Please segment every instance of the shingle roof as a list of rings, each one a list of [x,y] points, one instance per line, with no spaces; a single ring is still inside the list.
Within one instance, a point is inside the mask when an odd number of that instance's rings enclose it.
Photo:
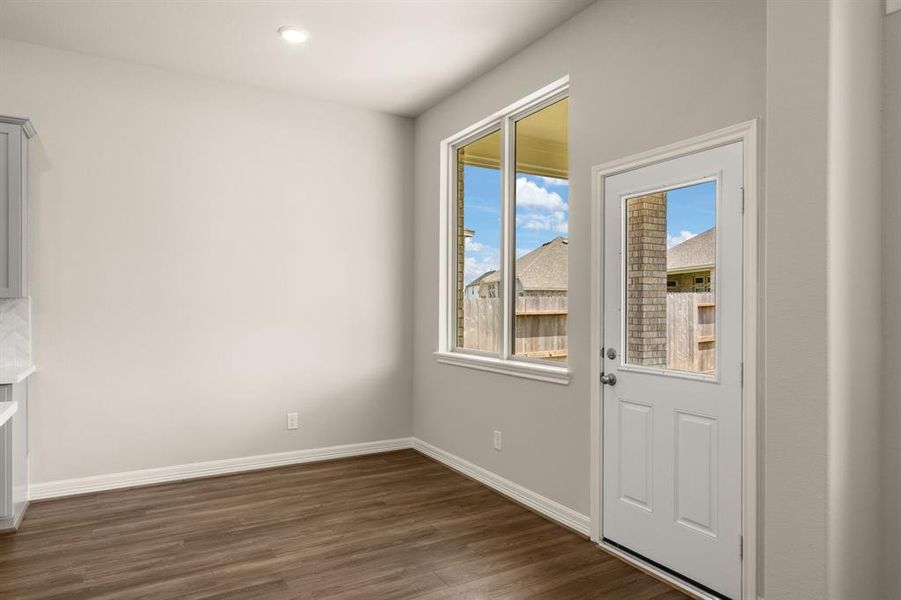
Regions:
[[[568,238],[557,237],[517,259],[516,264],[516,275],[523,290],[568,290]],[[705,268],[715,266],[716,240],[716,228],[714,227],[667,250],[667,270],[671,272]],[[499,281],[499,271],[493,270],[481,275],[467,285],[467,287],[484,283],[495,283]]]
[[[705,268],[714,266],[716,261],[716,228],[714,227],[691,238],[667,250],[667,271],[683,271],[695,268]]]
[[[487,277],[498,272],[496,270],[492,270],[484,273],[480,275],[473,280],[469,283],[468,283],[466,287],[471,287],[469,286],[477,285],[485,281]],[[497,279],[495,277],[495,282]]]
[[[559,290],[564,291],[568,289],[568,239],[563,237],[557,237],[521,257],[516,262],[516,276],[523,290]],[[482,283],[490,283],[499,281],[499,274],[496,270],[483,276]]]

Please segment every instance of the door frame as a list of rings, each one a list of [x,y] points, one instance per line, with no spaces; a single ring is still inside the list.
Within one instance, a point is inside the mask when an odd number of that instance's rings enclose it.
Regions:
[[[590,359],[591,487],[590,511],[591,525],[591,539],[606,551],[698,598],[715,598],[652,564],[636,558],[602,541],[603,463],[603,423],[601,373],[602,368],[604,279],[602,275],[604,240],[604,190],[606,178],[627,171],[736,142],[743,142],[743,262],[742,285],[743,306],[742,323],[742,514],[741,518],[742,544],[742,600],[757,600],[757,530],[758,436],[757,422],[758,402],[758,241],[759,237],[758,206],[758,123],[755,119],[685,140],[594,166],[592,170],[591,209],[591,355]]]

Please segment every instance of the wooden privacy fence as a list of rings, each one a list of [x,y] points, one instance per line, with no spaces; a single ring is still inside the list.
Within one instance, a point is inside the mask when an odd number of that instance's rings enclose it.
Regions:
[[[716,368],[715,329],[715,293],[667,293],[667,368],[678,370],[705,373],[713,372]]]
[[[499,300],[495,298],[475,298],[463,300],[463,318],[464,348],[492,352],[498,352],[498,340],[500,336],[499,307]]]
[[[567,356],[567,328],[568,300],[565,295],[543,296],[531,296],[517,297],[515,307],[515,344],[514,351],[516,355],[557,360],[565,360]],[[464,300],[464,348],[497,352],[499,347],[500,329],[499,304],[497,298],[476,298]]]
[[[553,296],[528,296],[516,298],[515,313],[515,335],[514,354],[522,356],[559,360],[565,360],[567,356],[567,333],[568,299],[564,294]]]
[[[715,293],[667,293],[667,368],[692,372],[709,373],[716,370],[715,329]],[[566,296],[565,295],[516,297],[515,338],[514,354],[521,356],[562,360],[567,359],[567,332],[568,300]],[[464,299],[464,348],[491,352],[498,352],[500,333],[500,306],[497,298]]]

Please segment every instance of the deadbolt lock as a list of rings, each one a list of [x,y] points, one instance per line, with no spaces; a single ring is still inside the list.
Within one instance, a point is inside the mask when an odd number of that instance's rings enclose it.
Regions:
[[[615,349],[613,348],[608,348],[606,354],[606,355],[609,360],[613,360],[617,357],[617,353]]]

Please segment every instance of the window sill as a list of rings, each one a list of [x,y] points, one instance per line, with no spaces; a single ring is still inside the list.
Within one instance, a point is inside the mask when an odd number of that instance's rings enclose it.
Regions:
[[[571,373],[568,367],[542,364],[511,360],[502,360],[497,358],[454,352],[444,352],[440,351],[434,353],[437,362],[457,366],[545,382],[563,385],[569,385],[571,378]]]

